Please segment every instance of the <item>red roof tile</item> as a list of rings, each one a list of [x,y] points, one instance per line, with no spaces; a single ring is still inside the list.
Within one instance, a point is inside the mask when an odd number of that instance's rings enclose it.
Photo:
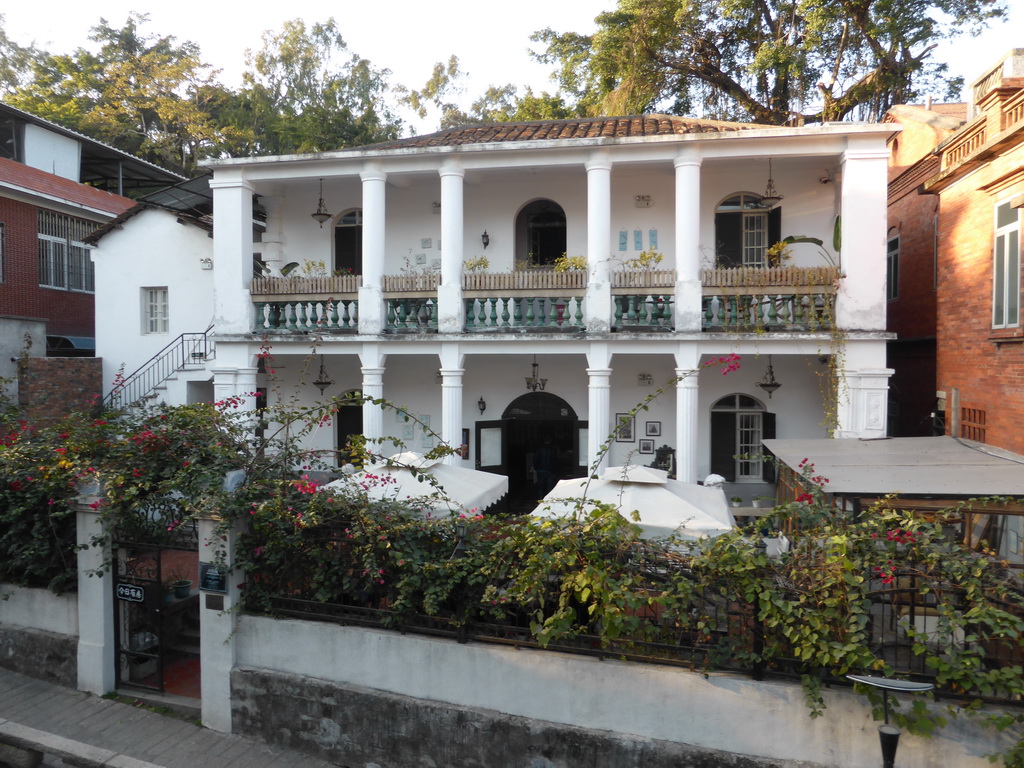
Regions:
[[[133,200],[101,190],[4,158],[0,158],[0,184],[7,184],[64,201],[117,215],[131,208],[134,204]]]

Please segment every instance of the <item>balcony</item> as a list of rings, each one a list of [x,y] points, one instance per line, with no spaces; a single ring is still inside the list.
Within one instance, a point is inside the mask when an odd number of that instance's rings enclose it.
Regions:
[[[358,291],[361,286],[361,277],[356,274],[326,277],[273,277],[253,279],[250,288],[256,310],[254,332],[285,331],[321,332],[326,331],[355,333],[358,329]]]
[[[777,267],[769,268],[722,268],[701,270],[703,331],[758,332],[814,331],[833,328],[835,296],[840,274],[836,267]],[[462,277],[461,296],[464,312],[463,333],[577,334],[587,332],[587,271],[524,270],[506,273],[466,273]],[[282,332],[353,333],[359,332],[359,292],[362,287],[361,276],[348,275],[332,277],[257,278],[252,281],[251,291],[256,310],[255,333]],[[611,276],[611,330],[658,333],[673,331],[677,307],[675,294],[676,274],[673,270],[614,271]],[[440,279],[438,274],[386,275],[381,282],[382,314],[380,332],[389,334],[438,333]]]
[[[790,267],[742,268],[705,269],[701,271],[703,331],[756,332],[817,331],[830,329],[834,326],[836,294],[840,275],[837,267]]]

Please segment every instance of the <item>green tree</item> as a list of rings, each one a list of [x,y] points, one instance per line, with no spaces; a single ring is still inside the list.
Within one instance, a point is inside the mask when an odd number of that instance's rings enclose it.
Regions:
[[[223,151],[223,146],[232,142],[235,130],[221,131],[206,110],[207,102],[225,91],[208,65],[202,62],[198,46],[189,40],[179,44],[174,37],[147,35],[140,30],[149,17],[133,12],[119,29],[111,26],[102,18],[89,37],[98,47],[97,53],[81,48],[70,54],[42,54],[31,58],[32,79],[15,89],[8,98],[10,104],[111,144],[118,148],[178,172],[191,173],[199,159]]]
[[[5,20],[3,14],[0,14],[0,94],[6,95],[11,93],[30,79],[33,64],[37,61],[42,54],[34,45],[20,46],[9,38],[3,28]]]
[[[534,57],[553,65],[562,90],[579,112],[589,114],[637,114],[659,109],[673,113],[778,124],[840,120],[853,114],[865,120],[879,117],[890,105],[912,99],[916,87],[942,77],[945,67],[928,61],[936,40],[975,30],[1006,13],[1004,0],[708,0],[620,0],[616,10],[597,16],[598,30],[592,35],[556,32],[547,27],[531,38],[547,47]]]
[[[333,19],[307,27],[301,19],[285,22],[281,32],[268,31],[263,34],[263,46],[257,53],[249,52],[243,87],[230,117],[239,133],[250,136],[250,142],[241,150],[249,154],[282,154],[327,151],[397,138],[401,124],[387,101],[390,91],[387,81],[390,71],[377,69],[348,49]]]

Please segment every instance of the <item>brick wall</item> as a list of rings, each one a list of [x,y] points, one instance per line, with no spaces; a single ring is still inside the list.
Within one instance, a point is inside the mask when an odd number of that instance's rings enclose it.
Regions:
[[[949,395],[947,403],[952,404],[952,389],[959,389],[959,407],[983,412],[985,443],[1024,454],[1024,334],[1021,329],[992,330],[992,254],[995,204],[1024,190],[1019,170],[1024,164],[1024,146],[1018,146],[957,182],[942,193],[940,221],[940,256],[938,304],[938,340],[937,385]],[[947,425],[952,425],[952,414],[947,408]]]
[[[37,207],[26,203],[0,197],[0,221],[4,226],[4,251],[3,280],[0,284],[0,315],[40,318],[48,319],[47,332],[52,335],[94,336],[94,294],[39,287],[37,224]]]
[[[50,423],[71,412],[89,412],[96,406],[102,396],[102,358],[29,358],[19,377],[19,401],[30,424],[40,426]]]

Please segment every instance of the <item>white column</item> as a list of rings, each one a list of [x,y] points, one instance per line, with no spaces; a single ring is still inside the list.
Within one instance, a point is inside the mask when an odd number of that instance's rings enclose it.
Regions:
[[[214,201],[214,316],[213,323],[218,334],[252,332],[255,313],[248,286],[252,276],[253,242],[253,218],[252,201],[254,187],[245,179],[224,177],[218,172],[210,183]]]
[[[360,352],[362,380],[361,389],[363,396],[379,399],[383,397],[383,381],[385,357],[380,351],[377,344],[365,344]],[[386,436],[384,430],[383,407],[365,401],[363,405],[363,433],[367,439],[378,439]]]
[[[201,695],[203,724],[210,729],[228,733],[232,732],[231,705],[231,673],[235,665],[238,615],[235,608],[240,596],[239,584],[246,578],[242,572],[229,572],[222,575],[224,592],[205,590],[200,582],[200,649],[202,661]],[[198,536],[200,544],[199,559],[201,563],[222,564],[230,569],[234,561],[233,550],[237,542],[237,532],[233,527],[222,536],[215,531],[219,521],[204,518],[198,521]]]
[[[78,572],[78,605],[79,633],[77,653],[77,689],[100,695],[115,690],[116,640],[114,631],[113,570],[104,567],[104,562],[110,555],[110,546],[92,546],[92,541],[104,533],[97,512],[89,505],[100,502],[99,486],[93,485],[76,501],[77,543],[82,547],[77,554]],[[88,573],[100,573],[90,578]]]
[[[698,400],[699,385],[698,374],[690,369],[681,369],[677,368],[675,372],[678,378],[676,386],[676,421],[675,425],[676,441],[676,479],[686,482],[693,483],[698,482],[697,469]]]
[[[700,208],[701,158],[698,150],[687,148],[675,159],[675,261],[677,276],[675,291],[674,321],[676,331],[700,331],[702,321],[700,271],[701,256],[700,249]]]
[[[462,442],[463,380],[464,368],[456,368],[440,367],[442,378],[442,413],[441,436],[447,445],[457,450]],[[443,459],[444,463],[452,465],[460,465],[462,460],[458,452],[447,456]]]
[[[386,248],[386,176],[375,163],[370,163],[360,174],[362,185],[362,286],[359,291],[358,320],[360,333],[374,335],[382,332],[385,322],[382,289]]]
[[[589,472],[599,471],[607,465],[608,454],[603,455],[600,466],[595,467],[598,456],[611,429],[610,392],[610,377],[613,369],[607,367],[608,355],[588,355],[589,359],[604,357],[605,365],[601,367],[588,367],[588,432],[586,464]]]
[[[607,151],[602,150],[592,154],[585,166],[587,173],[587,256],[589,276],[586,298],[586,323],[588,332],[596,333],[609,332],[611,323],[612,307],[610,284],[611,231],[611,160]]]
[[[238,369],[232,367],[230,368],[212,368],[211,371],[214,377],[214,398],[215,402],[220,402],[235,396],[237,392],[236,380]]]
[[[844,154],[842,164],[841,233],[841,268],[845,276],[837,296],[836,314],[839,327],[848,330],[884,330],[886,326],[886,288],[884,279],[879,279],[886,274],[886,230],[887,226],[886,189],[888,150],[883,146],[876,146],[878,139],[866,148],[850,148]]]
[[[443,333],[461,333],[464,325],[462,295],[461,290],[464,254],[464,170],[453,163],[446,163],[439,171],[441,183],[441,278],[438,293],[438,332]]]

